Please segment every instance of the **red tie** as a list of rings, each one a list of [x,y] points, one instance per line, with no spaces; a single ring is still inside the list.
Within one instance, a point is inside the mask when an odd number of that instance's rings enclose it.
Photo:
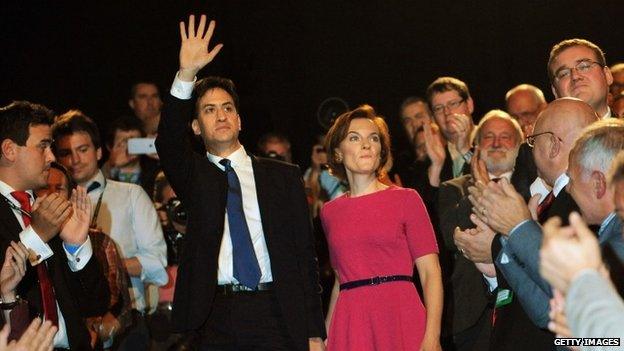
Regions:
[[[546,216],[546,211],[549,209],[553,202],[555,198],[553,191],[549,192],[545,199],[538,205],[537,210],[538,222],[542,223],[547,219]]]
[[[50,320],[56,327],[58,324],[58,317],[53,286],[45,262],[42,262],[36,266],[40,287],[44,316],[46,320]],[[30,196],[26,191],[15,191],[10,194],[20,203],[22,211],[22,217],[25,228],[30,224],[30,217],[29,215],[31,211]]]

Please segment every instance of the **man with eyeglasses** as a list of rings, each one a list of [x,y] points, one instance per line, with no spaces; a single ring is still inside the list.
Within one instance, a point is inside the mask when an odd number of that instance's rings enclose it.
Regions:
[[[552,91],[556,98],[567,97],[576,97],[588,103],[595,111],[599,117],[604,118],[613,117],[608,104],[609,87],[613,82],[613,77],[610,70],[606,65],[606,61],[603,51],[596,45],[588,40],[575,38],[562,41],[554,46],[551,50],[547,66],[548,73],[551,83]]]
[[[470,136],[474,126],[472,116],[474,105],[467,86],[463,81],[452,77],[440,77],[430,84],[426,92],[427,99],[435,121],[447,142],[447,146],[444,151],[445,157],[432,158],[432,163],[428,171],[431,186],[437,187],[442,182],[463,175],[464,166],[470,163],[473,154],[471,150]]]
[[[543,92],[535,86],[530,84],[521,84],[514,87],[507,92],[505,98],[507,112],[513,116],[520,124],[526,136],[531,135],[533,131],[533,126],[540,112],[546,108],[547,104],[545,100]]]
[[[496,184],[481,185],[469,189],[474,213],[487,225],[478,230],[476,235],[486,235],[492,231],[502,234],[499,241],[502,248],[497,257],[493,257],[495,265],[501,270],[527,314],[538,327],[545,328],[549,320],[549,300],[552,296],[549,286],[539,275],[538,258],[541,235],[538,223],[544,223],[548,218],[556,216],[566,219],[571,211],[579,211],[574,199],[564,189],[568,184],[568,159],[576,138],[581,134],[584,128],[597,121],[597,116],[589,105],[576,98],[563,98],[551,102],[538,118],[534,128],[534,134],[526,139],[533,148],[533,152],[539,176],[551,190],[546,194],[535,193],[535,188],[530,189],[532,196],[528,206],[523,199],[507,181]],[[471,247],[464,247],[469,252]],[[474,253],[468,252],[469,257]]]

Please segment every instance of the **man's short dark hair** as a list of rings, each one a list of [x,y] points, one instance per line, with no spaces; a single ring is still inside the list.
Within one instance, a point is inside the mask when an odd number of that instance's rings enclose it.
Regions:
[[[142,84],[155,86],[158,93],[160,96],[160,90],[158,86],[155,82],[147,80],[143,80],[145,81],[139,81],[132,85],[131,89],[130,90],[130,99],[134,99],[137,93],[138,86]]]
[[[423,98],[419,96],[411,96],[404,99],[400,106],[400,113],[402,114],[405,108],[410,105],[417,103],[422,103],[428,107],[428,105],[427,101]]]
[[[143,129],[143,123],[138,117],[134,116],[125,115],[118,118],[113,121],[110,125],[106,134],[106,143],[108,147],[112,147],[114,142],[115,134],[116,136],[117,131],[122,131],[126,132],[136,130],[140,132],[141,137],[145,137],[145,133]]]
[[[215,76],[210,76],[200,80],[196,82],[194,89],[194,93],[197,99],[196,106],[198,113],[199,111],[199,101],[204,94],[208,91],[216,88],[220,88],[229,94],[232,98],[235,107],[238,113],[239,109],[239,98],[233,81],[229,79]]]
[[[597,45],[585,39],[574,38],[561,41],[553,46],[550,52],[549,59],[547,65],[547,72],[550,79],[551,83],[554,82],[554,70],[551,70],[551,66],[560,54],[565,50],[572,47],[580,46],[585,47],[591,49],[594,53],[596,60],[601,66],[606,67],[606,61],[604,53]]]
[[[25,101],[14,101],[10,104],[0,108],[0,143],[6,139],[10,139],[17,144],[21,146],[25,145],[29,136],[29,127],[39,125],[51,125],[53,118],[53,112],[45,106]]]
[[[434,94],[443,93],[449,91],[456,91],[463,100],[466,100],[470,98],[469,90],[465,82],[453,77],[439,77],[431,83],[428,87],[426,91],[427,100],[431,109],[432,109],[432,98]]]
[[[71,135],[78,132],[83,132],[89,135],[96,149],[101,148],[101,140],[98,128],[95,122],[89,117],[79,110],[70,110],[56,118],[52,128],[53,135],[54,139],[58,141],[63,137]]]

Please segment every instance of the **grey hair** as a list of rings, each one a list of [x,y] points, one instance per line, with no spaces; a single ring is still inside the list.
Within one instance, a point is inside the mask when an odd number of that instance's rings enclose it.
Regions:
[[[609,118],[609,119],[598,121],[585,128],[574,144],[569,156],[570,165],[575,164],[582,172],[583,178],[593,171],[599,171],[606,175],[608,172],[614,159],[619,152],[624,149],[624,120]]]
[[[506,112],[497,108],[486,113],[480,120],[478,124],[472,133],[471,138],[471,143],[479,143],[481,137],[480,133],[483,126],[487,121],[494,118],[498,118],[506,120],[513,125],[516,135],[516,144],[519,145],[523,142],[524,138],[524,134],[520,125],[517,120],[512,117]]]

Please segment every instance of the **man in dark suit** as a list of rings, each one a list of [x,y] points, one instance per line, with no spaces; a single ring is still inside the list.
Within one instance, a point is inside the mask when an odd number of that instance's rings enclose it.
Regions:
[[[69,202],[54,194],[34,200],[33,190],[46,186],[49,167],[54,158],[50,148],[52,141],[50,125],[52,112],[40,105],[19,101],[0,109],[0,194],[0,251],[2,258],[11,242],[20,242],[32,252],[29,261],[35,266],[29,266],[25,275],[11,296],[2,296],[2,308],[10,308],[18,295],[27,300],[31,318],[39,315],[53,322],[59,329],[54,339],[54,347],[87,350],[91,349],[90,338],[83,318],[103,314],[107,307],[109,299],[108,287],[96,259],[92,259],[92,246],[87,234],[90,217],[90,205],[84,188],[78,189]]]
[[[177,329],[184,331],[199,331],[201,350],[322,350],[325,330],[320,301],[317,264],[307,206],[299,169],[295,166],[275,160],[261,159],[248,155],[237,139],[242,124],[238,111],[238,97],[230,80],[216,77],[208,77],[192,85],[197,73],[215,57],[221,48],[221,43],[208,52],[208,46],[214,27],[212,20],[206,32],[206,18],[202,15],[196,35],[194,16],[190,16],[188,30],[181,24],[180,67],[163,111],[156,144],[164,171],[172,186],[187,208],[188,222],[184,252],[180,262],[174,300],[173,321]],[[185,130],[191,116],[195,116],[191,125],[195,134],[202,136],[208,155],[193,154]],[[195,104],[190,100],[193,89],[197,99]]]
[[[483,273],[470,261],[465,258],[454,244],[453,234],[456,227],[465,228],[474,226],[470,219],[471,205],[468,199],[468,189],[475,181],[473,175],[466,175],[442,183],[439,193],[438,204],[439,224],[446,248],[453,258],[453,268],[450,283],[450,289],[447,289],[447,302],[452,319],[452,331],[456,350],[480,350],[488,348],[491,323],[490,291],[496,289],[496,278],[484,277]],[[506,178],[523,190],[528,199],[529,181],[523,168],[514,168],[520,145],[524,139],[520,125],[505,112],[498,110],[493,110],[486,114],[481,120],[474,133],[474,141],[479,151],[479,157],[485,166],[485,177],[495,179]],[[491,281],[491,290],[487,288],[486,279]]]
[[[536,121],[533,140],[528,140],[534,149],[534,155],[540,177],[553,189],[545,196],[532,216],[529,207],[535,208],[536,195],[528,208],[510,185],[505,183],[500,191],[491,183],[484,192],[473,191],[474,204],[478,216],[494,230],[502,234],[502,249],[495,262],[513,288],[527,313],[536,325],[545,328],[548,321],[548,300],[552,295],[550,287],[539,275],[538,262],[539,247],[541,242],[541,229],[537,222],[543,222],[549,216],[561,215],[566,217],[575,207],[574,202],[581,198],[571,193],[575,201],[570,201],[563,188],[572,188],[571,170],[575,167],[571,157],[571,151],[575,140],[581,133],[583,129],[597,120],[597,116],[591,107],[580,100],[572,98],[553,100]],[[608,211],[598,220],[590,223],[599,224],[607,219]],[[597,207],[598,203],[586,203],[586,209]]]

